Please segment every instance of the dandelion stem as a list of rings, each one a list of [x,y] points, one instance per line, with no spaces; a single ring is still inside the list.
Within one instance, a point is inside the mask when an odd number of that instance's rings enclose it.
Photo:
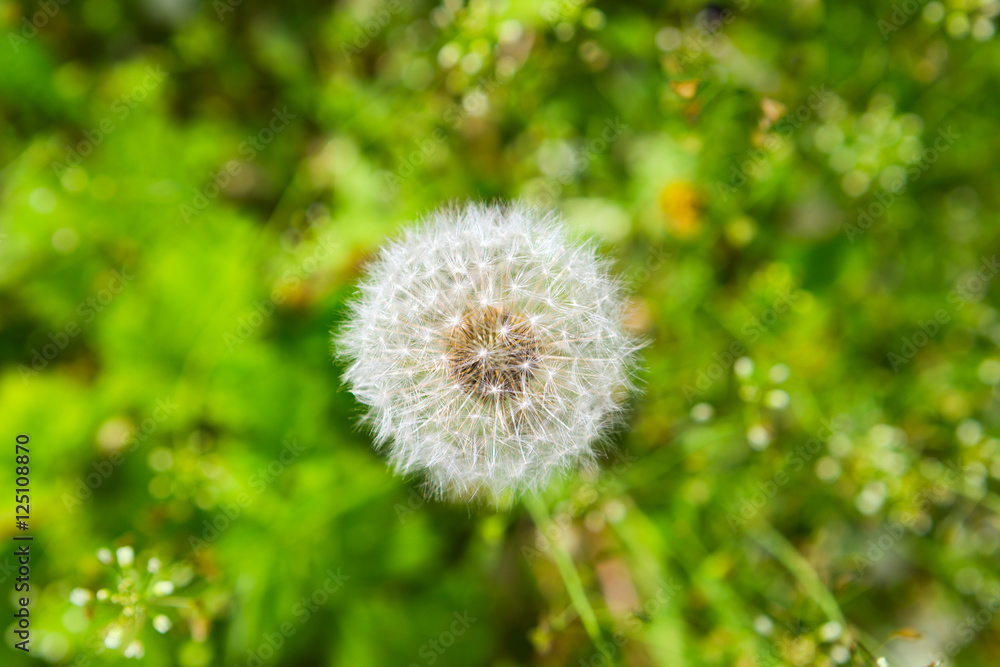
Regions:
[[[523,500],[537,528],[548,538],[554,560],[558,568],[571,602],[579,615],[587,633],[598,652],[612,664],[611,657],[604,644],[602,635],[596,615],[588,600],[581,580],[570,555],[564,544],[555,536],[554,525],[545,505],[536,495],[527,495]]]

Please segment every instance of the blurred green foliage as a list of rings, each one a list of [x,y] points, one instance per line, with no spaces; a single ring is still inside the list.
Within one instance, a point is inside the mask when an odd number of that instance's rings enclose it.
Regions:
[[[0,486],[14,488],[14,435],[31,435],[32,657],[57,665],[115,665],[135,656],[148,665],[875,665],[998,665],[1000,486],[996,272],[1000,57],[995,32],[997,0],[734,3],[471,0],[271,4],[236,0],[2,2],[0,9],[0,402],[6,451]],[[330,361],[329,336],[366,258],[401,225],[443,201],[521,197],[563,210],[576,230],[599,237],[635,290],[634,326],[649,338],[643,394],[600,471],[560,482],[530,513],[425,502],[415,481],[392,478],[356,423],[360,411]],[[14,610],[12,546],[0,558],[4,615]],[[3,665],[27,665],[7,616]],[[11,493],[0,507],[0,536],[13,546],[14,505]]]

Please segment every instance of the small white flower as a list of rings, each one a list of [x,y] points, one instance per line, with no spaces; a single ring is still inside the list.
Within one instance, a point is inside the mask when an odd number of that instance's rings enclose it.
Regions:
[[[837,664],[843,664],[850,660],[850,651],[847,647],[838,644],[832,647],[830,651],[830,658]]]
[[[107,627],[107,629],[104,641],[106,648],[114,650],[120,647],[122,642],[123,634],[122,628],[116,624],[112,624]]]
[[[132,640],[123,652],[124,657],[139,659],[144,656],[144,647],[141,641],[137,640]]]
[[[632,389],[638,343],[625,329],[625,299],[621,288],[591,244],[570,240],[560,218],[521,205],[491,206],[472,204],[460,209],[441,209],[385,247],[369,269],[336,344],[339,354],[350,362],[344,376],[358,400],[370,407],[366,416],[378,445],[388,445],[388,461],[401,473],[424,472],[432,493],[467,498],[480,494],[496,502],[503,495],[539,490],[556,474],[593,459],[596,443],[615,419]]]
[[[819,636],[822,642],[831,642],[839,638],[842,633],[842,627],[837,621],[830,621],[819,628]]]
[[[74,588],[70,593],[69,597],[71,604],[81,607],[85,606],[92,600],[92,594],[90,590],[79,588]]]
[[[761,614],[754,619],[754,627],[759,634],[763,636],[769,636],[773,630],[774,624],[771,618],[767,615]]]
[[[132,565],[134,561],[134,551],[132,547],[128,546],[117,548],[116,553],[118,563],[123,567],[128,567]]]
[[[99,561],[109,566],[112,562],[113,556],[110,550],[106,548],[102,548],[97,551],[97,557]]]
[[[172,623],[168,617],[162,614],[155,616],[152,622],[153,627],[160,633],[163,634],[169,631],[172,627]]]
[[[786,391],[779,389],[772,389],[765,396],[765,403],[771,408],[780,410],[786,408],[790,402],[790,396]]]
[[[710,404],[704,403],[698,403],[691,409],[690,414],[695,421],[703,423],[709,421],[714,415],[714,409]]]
[[[767,429],[762,424],[754,424],[748,429],[747,436],[748,441],[751,447],[758,451],[766,449],[769,445],[771,441],[771,436]]]
[[[170,581],[159,581],[154,584],[152,588],[153,594],[157,596],[167,596],[173,593],[174,589],[174,584]]]

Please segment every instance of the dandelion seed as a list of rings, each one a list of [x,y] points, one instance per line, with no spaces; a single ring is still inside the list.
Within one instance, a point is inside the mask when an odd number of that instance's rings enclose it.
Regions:
[[[469,498],[479,495],[493,501],[542,488],[555,475],[593,461],[597,444],[620,415],[623,403],[633,389],[639,343],[625,330],[625,295],[591,245],[570,240],[559,218],[522,206],[473,206],[440,210],[384,248],[370,267],[336,342],[338,354],[350,363],[343,378],[359,401],[368,406],[367,418],[377,445],[386,448],[390,465],[403,474],[423,472],[433,495]]]

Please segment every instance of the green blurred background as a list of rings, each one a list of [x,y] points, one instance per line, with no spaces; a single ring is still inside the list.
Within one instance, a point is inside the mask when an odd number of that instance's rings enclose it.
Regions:
[[[202,665],[792,665],[1000,665],[999,335],[996,276],[1000,58],[995,29],[998,1],[590,2],[585,0],[401,2],[0,1],[0,409],[3,447],[0,509],[3,663]],[[341,386],[328,341],[367,257],[405,222],[448,200],[516,198],[560,209],[577,231],[597,238],[635,291],[633,326],[648,338],[642,395],[599,470],[556,483],[538,502],[501,511],[422,500],[418,481],[393,478],[356,423],[361,409]],[[13,649],[14,437],[31,437],[32,639],[30,656]]]

